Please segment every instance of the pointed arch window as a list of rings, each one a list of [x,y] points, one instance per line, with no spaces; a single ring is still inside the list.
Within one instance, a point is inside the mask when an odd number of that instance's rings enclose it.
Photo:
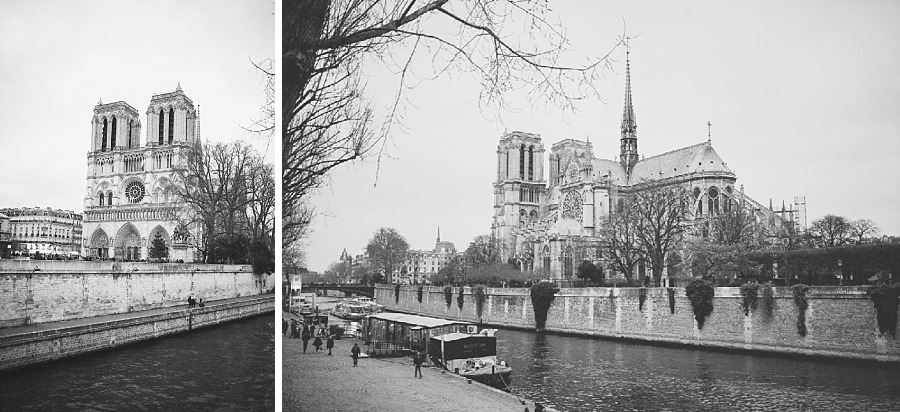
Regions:
[[[720,202],[718,189],[714,187],[711,187],[708,192],[708,208],[710,214],[717,214],[719,211],[719,204]]]
[[[101,151],[106,151],[107,144],[108,122],[106,118],[103,119],[103,124],[101,134],[102,134],[101,143]]]
[[[113,151],[116,145],[117,123],[117,118],[113,115],[111,125],[112,129],[110,135],[110,150]]]
[[[112,191],[108,192],[107,202],[107,206],[112,206],[113,201],[112,192],[110,192]]]
[[[173,143],[174,135],[174,109],[170,108],[169,112],[168,137],[168,142],[169,144]]]
[[[530,180],[534,180],[534,168],[533,164],[534,156],[534,146],[532,145],[533,146],[529,146],[528,155],[528,179]]]
[[[519,165],[520,179],[524,179],[525,177],[525,146],[523,143],[520,148],[520,156]]]
[[[161,145],[164,143],[164,113],[163,109],[160,109],[158,116],[158,144]]]
[[[98,206],[103,207],[104,205],[105,196],[104,196],[103,192],[99,192],[98,195],[99,202]]]
[[[127,146],[128,148],[132,148],[132,138],[133,120],[129,119],[128,124]]]

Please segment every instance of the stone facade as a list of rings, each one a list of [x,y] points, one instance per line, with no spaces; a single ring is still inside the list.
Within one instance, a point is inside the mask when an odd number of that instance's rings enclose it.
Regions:
[[[698,329],[691,305],[682,287],[674,290],[675,311],[671,313],[667,288],[650,288],[641,310],[638,288],[565,288],[557,294],[548,312],[546,330],[550,331],[608,338],[629,339],[684,345],[821,356],[826,357],[900,362],[900,338],[881,334],[878,330],[874,305],[866,295],[864,287],[811,287],[807,293],[806,336],[801,336],[797,329],[798,311],[793,301],[791,288],[774,288],[774,308],[770,314],[760,305],[745,316],[741,305],[742,299],[739,288],[716,288],[712,314],[707,318],[702,330]],[[393,287],[378,286],[375,293],[376,301],[391,310],[500,326],[533,330],[535,325],[529,290],[522,288],[487,288],[481,317],[476,316],[474,297],[470,288],[465,288],[463,310],[458,309],[456,299],[459,288],[453,288],[453,300],[449,308],[445,303],[442,287],[424,287],[422,303],[418,302],[415,287],[403,287],[400,292],[399,303],[395,303]]]
[[[9,255],[29,256],[39,252],[43,255],[81,256],[82,232],[82,215],[66,210],[61,210],[49,208],[24,208],[8,208],[0,209],[0,214],[6,214],[8,221],[7,240],[0,233],[0,241],[6,240],[11,243]]]
[[[544,178],[544,147],[540,135],[516,131],[502,135],[497,150],[497,171],[494,186],[494,213],[491,232],[500,243],[502,261],[516,260],[522,270],[536,272],[548,279],[572,279],[581,261],[586,260],[606,267],[599,252],[598,231],[607,217],[622,210],[626,198],[640,191],[659,186],[682,186],[692,197],[691,220],[701,221],[741,204],[772,230],[794,221],[802,231],[805,226],[805,197],[795,197],[794,208],[775,211],[744,195],[743,189],[736,186],[737,177],[714,149],[710,138],[704,142],[651,157],[641,158],[638,151],[637,126],[631,97],[630,62],[626,70],[625,106],[621,128],[620,153],[616,160],[595,158],[592,142],[567,138],[552,145],[548,159],[549,182]]]
[[[194,261],[194,250],[187,244],[186,230],[175,223],[180,206],[175,196],[175,169],[182,161],[188,149],[199,140],[199,111],[178,85],[175,91],[152,95],[146,114],[147,118],[146,139],[144,145],[140,144],[141,124],[137,110],[127,103],[121,101],[107,104],[100,102],[94,108],[92,119],[91,151],[87,155],[87,184],[84,201],[84,236],[82,240],[87,255],[102,258],[114,258],[122,260],[146,260],[153,239],[159,234],[169,247],[170,260]]]

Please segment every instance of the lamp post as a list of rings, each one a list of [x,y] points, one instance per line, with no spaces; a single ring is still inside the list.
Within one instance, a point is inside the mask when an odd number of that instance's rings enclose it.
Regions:
[[[843,284],[842,264],[842,260],[840,258],[837,262],[838,269],[838,273],[839,285],[842,286]]]

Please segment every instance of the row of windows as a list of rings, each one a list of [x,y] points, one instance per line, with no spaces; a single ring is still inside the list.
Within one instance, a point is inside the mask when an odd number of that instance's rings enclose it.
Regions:
[[[106,193],[98,192],[96,205],[101,207],[108,206],[113,206],[113,194],[111,190]],[[170,192],[171,191],[158,189],[151,198],[152,201],[156,203],[165,203],[169,202],[171,197]],[[134,195],[128,197],[130,203],[139,203],[143,197],[143,193],[140,196]]]
[[[117,130],[117,126],[118,122],[116,117],[112,115],[111,120],[104,117],[101,132],[101,151],[113,150],[116,146]],[[133,139],[133,135],[134,127],[133,120],[129,119],[128,121],[127,134],[126,148],[132,148],[137,147],[137,139]],[[109,141],[109,144],[107,148],[107,141]]]
[[[25,216],[43,216],[60,217],[72,219],[73,218],[80,219],[80,215],[72,213],[71,211],[60,211],[44,209],[32,208],[13,209],[9,208],[0,209],[0,212],[10,217]]]
[[[540,201],[539,195],[539,191],[534,188],[528,188],[522,187],[524,188],[520,188],[520,193],[519,200],[521,202],[527,202],[536,203]]]
[[[71,238],[73,233],[69,230],[56,228],[38,227],[31,225],[28,226],[24,225],[15,225],[12,229],[13,234],[20,237],[32,237],[36,236],[41,237],[66,238]]]
[[[158,144],[164,144],[164,135],[165,137],[164,128],[165,123],[164,119],[165,113],[163,109],[160,109],[158,117]],[[168,143],[172,143],[174,139],[174,109],[170,107],[169,111],[168,134]]]
[[[527,180],[534,180],[534,146],[532,145],[527,147]],[[519,177],[524,180],[526,177],[526,147],[523,143],[520,148],[519,158]],[[506,153],[506,178],[510,177],[509,164],[509,150]]]

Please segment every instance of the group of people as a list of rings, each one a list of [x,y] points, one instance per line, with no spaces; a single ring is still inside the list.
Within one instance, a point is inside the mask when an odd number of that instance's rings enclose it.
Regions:
[[[321,350],[323,343],[322,337],[326,338],[325,346],[328,351],[328,356],[332,356],[332,350],[334,346],[334,340],[332,335],[328,333],[323,325],[315,325],[310,323],[306,324],[301,324],[295,320],[291,320],[289,325],[287,320],[283,320],[283,332],[286,332],[289,327],[290,331],[289,338],[300,338],[303,342],[303,354],[307,352],[309,341],[312,340],[317,353]]]
[[[203,299],[201,298],[198,303],[198,301],[191,296],[190,294],[187,300],[188,304],[188,308],[199,307],[204,307]]]

